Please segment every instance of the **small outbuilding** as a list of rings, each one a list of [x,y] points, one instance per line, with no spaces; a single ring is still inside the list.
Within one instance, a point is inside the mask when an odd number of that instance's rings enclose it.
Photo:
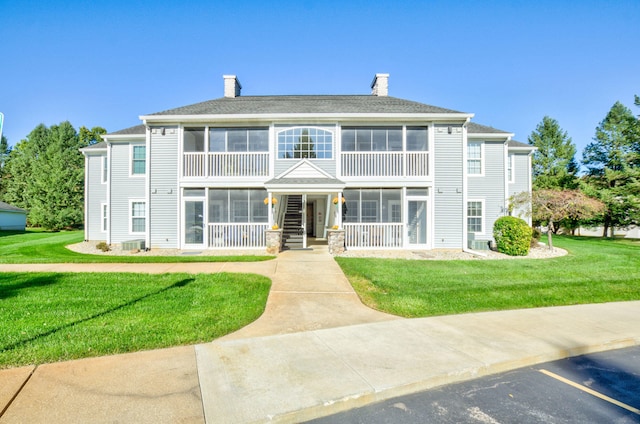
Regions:
[[[27,211],[4,202],[0,201],[0,230],[11,230],[24,231],[26,226]]]

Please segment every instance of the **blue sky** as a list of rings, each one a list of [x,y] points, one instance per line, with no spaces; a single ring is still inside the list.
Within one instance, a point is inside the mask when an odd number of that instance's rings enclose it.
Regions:
[[[223,74],[238,75],[245,95],[288,94],[368,94],[374,73],[390,73],[390,95],[475,114],[474,122],[516,133],[514,139],[525,142],[545,114],[557,119],[578,147],[578,158],[600,122],[617,99],[640,115],[640,109],[633,105],[633,96],[640,93],[640,0],[626,1],[369,1],[138,1],[0,1],[0,112],[5,112],[5,134],[12,145],[24,138],[39,123],[50,125],[68,120],[76,127],[104,126],[110,133],[140,123],[137,116],[223,96]]]

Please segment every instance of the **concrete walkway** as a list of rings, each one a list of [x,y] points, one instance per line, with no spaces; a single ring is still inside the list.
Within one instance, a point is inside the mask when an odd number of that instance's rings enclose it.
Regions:
[[[445,384],[573,355],[640,344],[640,328],[637,324],[640,302],[630,302],[510,311],[416,319],[400,319],[368,309],[361,304],[332,257],[324,249],[311,251],[285,252],[274,261],[236,264],[125,264],[51,265],[0,266],[0,270],[122,272],[253,272],[269,276],[274,281],[264,315],[255,322],[235,333],[207,344],[72,361],[0,371],[0,423],[82,423],[86,422],[203,423],[297,422],[338,412],[369,403]]]

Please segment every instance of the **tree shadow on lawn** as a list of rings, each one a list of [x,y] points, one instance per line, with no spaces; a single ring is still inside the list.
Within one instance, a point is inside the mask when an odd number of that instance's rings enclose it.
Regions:
[[[0,346],[0,352],[12,350],[27,344],[31,342],[51,335],[63,330],[74,326],[109,314],[133,305],[144,300],[164,293],[172,289],[186,286],[186,285],[195,281],[195,278],[187,278],[176,282],[166,287],[131,300],[129,301],[89,316],[60,326],[22,340],[20,340],[5,346]],[[49,283],[41,284],[43,282],[39,281],[37,282],[41,285],[51,284]],[[34,280],[40,280],[45,278],[34,278]],[[0,291],[0,300],[3,298]],[[20,285],[26,285],[26,282]]]
[[[24,276],[24,280],[16,283],[11,283],[16,274],[10,273],[0,273],[0,300],[4,300],[10,297],[17,296],[20,291],[54,284],[58,283],[59,275],[54,273],[48,274],[32,274],[28,273],[19,275]]]

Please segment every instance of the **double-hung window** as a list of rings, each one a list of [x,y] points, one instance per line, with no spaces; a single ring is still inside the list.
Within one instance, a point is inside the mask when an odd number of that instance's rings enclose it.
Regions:
[[[468,175],[483,175],[483,142],[478,142],[474,141],[468,143],[467,150],[467,171]]]
[[[507,170],[508,182],[510,183],[514,183],[515,181],[515,173],[514,169],[515,161],[515,155],[510,153],[507,157]]]
[[[106,203],[102,203],[101,206],[101,231],[103,232],[107,232],[108,230],[108,206]]]
[[[469,201],[467,204],[467,229],[469,233],[483,234],[483,201]]]
[[[130,233],[144,233],[146,228],[146,202],[142,201],[132,200],[130,203]]]
[[[106,156],[102,156],[102,168],[101,181],[103,184],[107,183],[108,179],[108,156],[104,155]]]
[[[131,167],[131,175],[145,175],[146,171],[146,146],[142,145],[133,145],[131,150],[132,154]]]

